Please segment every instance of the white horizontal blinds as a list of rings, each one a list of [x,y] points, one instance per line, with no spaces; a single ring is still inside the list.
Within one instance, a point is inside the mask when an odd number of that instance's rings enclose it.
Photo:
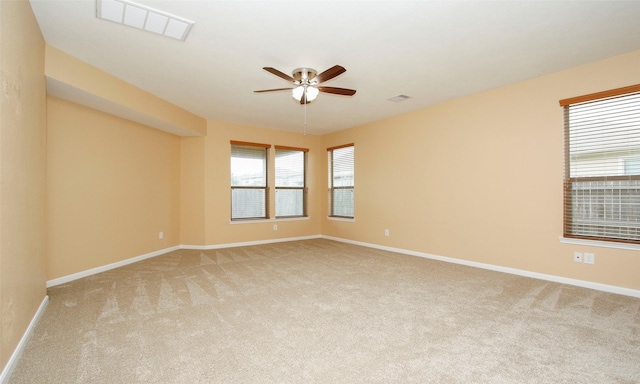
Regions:
[[[262,144],[232,141],[231,142],[231,220],[248,219],[264,219],[268,218],[268,191],[267,168],[268,151],[271,146],[267,144]]]
[[[298,217],[307,215],[306,206],[306,155],[309,149],[303,148],[296,148],[280,146],[275,145],[275,177],[276,199],[276,217]]]
[[[354,217],[354,144],[348,144],[343,146],[328,148],[329,190],[329,216],[352,218]]]
[[[607,91],[599,99],[597,94],[587,96],[583,99],[577,98],[564,103],[565,133],[565,171],[564,232],[565,236],[604,240],[640,243],[640,86],[625,87],[622,93]]]

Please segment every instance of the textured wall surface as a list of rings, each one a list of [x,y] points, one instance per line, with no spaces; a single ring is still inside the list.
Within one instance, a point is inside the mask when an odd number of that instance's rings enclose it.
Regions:
[[[0,1],[0,93],[0,305],[1,311],[0,344],[0,369],[4,368],[45,296],[45,191],[46,169],[46,112],[44,66],[44,42],[29,3],[25,1]]]

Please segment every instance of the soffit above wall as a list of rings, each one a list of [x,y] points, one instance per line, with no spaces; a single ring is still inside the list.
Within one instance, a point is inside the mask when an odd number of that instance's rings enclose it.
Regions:
[[[113,115],[163,131],[179,136],[201,136],[203,135],[189,129],[166,121],[126,106],[101,97],[68,84],[46,76],[47,94]]]
[[[111,114],[170,133],[180,136],[201,136],[206,135],[207,120],[198,116],[152,94],[128,83],[75,58],[51,46],[47,46],[45,53],[45,75],[47,82],[47,94]]]

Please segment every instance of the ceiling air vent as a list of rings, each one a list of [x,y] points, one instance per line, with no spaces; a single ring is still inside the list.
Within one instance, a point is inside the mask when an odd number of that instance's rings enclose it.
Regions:
[[[393,97],[392,97],[388,99],[388,100],[396,103],[404,101],[412,97],[405,95],[398,95]]]

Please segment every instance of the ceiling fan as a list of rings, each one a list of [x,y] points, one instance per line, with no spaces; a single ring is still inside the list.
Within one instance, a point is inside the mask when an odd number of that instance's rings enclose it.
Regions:
[[[320,92],[328,93],[346,96],[351,96],[355,94],[356,90],[334,87],[320,86],[321,83],[326,82],[347,71],[341,65],[336,65],[319,74],[314,69],[306,68],[300,68],[293,70],[292,77],[272,67],[264,67],[263,69],[283,79],[292,83],[294,87],[262,90],[254,91],[256,93],[273,92],[277,91],[292,90],[292,95],[294,99],[305,105],[315,100]]]

